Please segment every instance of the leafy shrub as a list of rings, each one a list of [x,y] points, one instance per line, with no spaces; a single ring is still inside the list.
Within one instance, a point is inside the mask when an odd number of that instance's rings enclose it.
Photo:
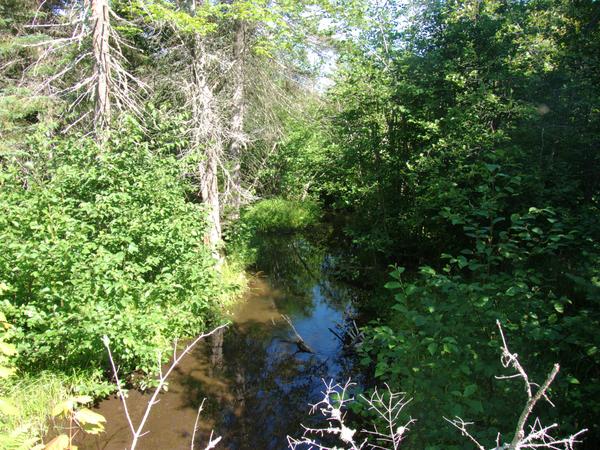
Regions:
[[[593,424],[600,411],[598,384],[600,374],[599,341],[596,330],[600,321],[596,306],[600,295],[600,288],[596,274],[598,249],[580,225],[569,221],[567,216],[551,208],[530,208],[526,213],[514,214],[509,218],[498,216],[493,202],[483,202],[465,215],[445,209],[442,215],[463,228],[465,235],[473,243],[458,256],[444,255],[447,263],[440,271],[425,265],[411,282],[403,278],[404,269],[397,267],[386,287],[395,293],[389,316],[367,327],[362,363],[373,366],[375,377],[414,396],[413,413],[423,431],[408,437],[417,448],[462,448],[459,438],[451,429],[435,427],[441,416],[477,418],[482,437],[493,442],[496,431],[511,432],[524,397],[521,386],[493,379],[499,372],[494,363],[500,343],[493,326],[498,318],[511,333],[514,349],[528,361],[533,378],[542,379],[554,362],[561,361],[562,368],[553,398],[558,407],[551,411],[574,430],[580,423]]]
[[[176,158],[152,153],[135,130],[124,130],[102,151],[87,139],[61,141],[51,144],[37,143],[36,154],[25,161],[10,161],[0,175],[0,239],[2,246],[0,257],[0,278],[7,286],[0,296],[0,307],[15,328],[20,367],[64,369],[73,367],[98,369],[106,366],[106,356],[100,340],[103,335],[109,335],[123,371],[152,371],[156,366],[157,352],[168,350],[173,337],[191,335],[203,327],[214,309],[217,284],[213,269],[214,261],[203,244],[205,216],[201,206],[185,201],[189,188],[181,181]]]

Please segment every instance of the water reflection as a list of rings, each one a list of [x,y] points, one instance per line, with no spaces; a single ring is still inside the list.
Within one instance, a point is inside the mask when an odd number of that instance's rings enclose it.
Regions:
[[[287,447],[286,435],[299,433],[301,423],[309,425],[308,404],[319,400],[323,379],[345,380],[352,373],[352,360],[344,353],[340,341],[327,329],[342,320],[346,309],[351,308],[351,290],[330,280],[322,269],[326,256],[326,248],[300,236],[266,238],[259,254],[258,268],[270,275],[256,278],[244,300],[237,305],[232,313],[233,325],[222,333],[217,333],[191,353],[176,370],[171,381],[169,392],[161,396],[161,401],[153,410],[148,429],[150,433],[143,438],[142,449],[167,449],[189,448],[196,411],[202,401],[206,397],[196,448],[204,448],[211,429],[223,437],[221,449],[283,449]],[[117,399],[102,402],[99,409],[108,419],[107,433],[84,443],[83,448],[123,449],[128,444],[128,430]],[[299,333],[315,353],[300,352],[295,341],[295,334],[280,315],[288,315]],[[147,397],[133,392],[130,399],[133,418],[141,416]]]

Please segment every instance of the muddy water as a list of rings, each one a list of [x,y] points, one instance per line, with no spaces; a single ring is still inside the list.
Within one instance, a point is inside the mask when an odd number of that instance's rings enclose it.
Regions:
[[[353,358],[345,353],[342,345],[329,329],[342,322],[345,314],[352,310],[353,291],[328,279],[327,272],[329,257],[326,249],[298,235],[269,239],[259,253],[258,266],[268,274],[255,277],[246,296],[231,311],[232,324],[222,333],[213,336],[188,355],[171,376],[168,392],[161,394],[160,401],[153,409],[146,429],[150,432],[141,439],[140,449],[189,449],[198,407],[206,398],[194,448],[205,448],[211,430],[223,438],[218,449],[287,449],[286,435],[299,435],[302,423],[307,425],[317,419],[308,415],[309,404],[319,400],[323,379],[344,380],[352,375]],[[98,411],[108,419],[106,433],[85,440],[80,447],[86,449],[126,449],[130,441],[130,433],[120,402],[113,398],[100,403]],[[128,404],[134,423],[139,423],[149,397],[138,392],[130,392]],[[291,328],[282,318],[281,314],[286,314],[314,353],[300,352],[294,340],[295,335]]]

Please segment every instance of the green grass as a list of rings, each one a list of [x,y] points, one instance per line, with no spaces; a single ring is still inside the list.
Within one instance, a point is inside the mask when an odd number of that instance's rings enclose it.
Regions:
[[[315,224],[320,219],[320,209],[318,204],[312,201],[299,201],[287,200],[279,198],[273,198],[260,201],[250,206],[243,212],[241,221],[259,232],[282,231],[293,231],[303,229]]]
[[[46,371],[34,374],[20,374],[3,382],[0,388],[0,397],[6,400],[16,407],[18,411],[13,415],[0,415],[0,450],[28,449],[41,442],[51,423],[51,412],[54,406],[74,394],[81,394],[85,393],[93,395],[106,394],[112,389],[107,383],[98,383],[99,375],[87,373],[76,373],[69,375]]]
[[[237,301],[244,292],[245,292],[248,285],[248,277],[244,266],[238,258],[228,256],[223,262],[219,269],[219,280],[221,287],[221,291],[218,298],[218,302],[222,309],[226,309]]]
[[[280,198],[262,200],[247,207],[243,210],[240,219],[226,231],[226,251],[230,265],[237,270],[242,270],[253,265],[256,261],[261,242],[265,235],[283,232],[293,232],[305,229],[317,224],[321,217],[321,210],[319,204],[311,200],[301,201],[287,200]]]

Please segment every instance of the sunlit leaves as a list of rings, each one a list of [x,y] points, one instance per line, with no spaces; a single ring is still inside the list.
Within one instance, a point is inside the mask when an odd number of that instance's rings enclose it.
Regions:
[[[86,433],[93,434],[98,434],[104,431],[104,423],[106,420],[103,416],[90,410],[86,408],[75,411],[74,418]]]
[[[0,398],[0,414],[9,415],[14,415],[18,414],[18,411],[17,407],[8,401],[4,399]]]
[[[3,310],[14,325],[12,344],[18,344],[20,361],[27,366],[50,365],[54,368],[73,366],[99,367],[105,357],[100,338],[109,335],[124,367],[149,371],[156,369],[156,349],[167,350],[173,336],[192,333],[194,327],[201,327],[210,308],[210,299],[217,289],[211,267],[212,261],[202,242],[204,215],[199,205],[186,202],[187,186],[179,180],[179,169],[175,159],[152,154],[134,133],[123,132],[114,140],[114,151],[98,157],[94,144],[83,140],[62,143],[54,147],[52,175],[40,183],[32,180],[27,191],[20,186],[18,171],[7,170],[0,186],[0,205],[8,214],[0,218],[0,235],[4,245],[0,260],[0,278],[4,281],[1,296]],[[48,170],[41,154],[30,170]],[[1,351],[11,353],[14,348],[2,340]]]
[[[64,434],[61,434],[50,441],[44,448],[44,450],[71,450],[72,448],[70,440],[68,436]]]
[[[80,406],[84,404],[90,403],[94,400],[89,396],[75,396],[67,399],[58,404],[53,409],[51,414],[55,417],[61,417],[71,422],[88,434],[98,434],[104,431],[104,425],[106,421],[105,417],[87,408]],[[56,448],[73,449],[74,447],[69,437],[70,436],[62,435],[56,438],[47,444],[46,448]],[[61,436],[67,436],[66,442]]]

